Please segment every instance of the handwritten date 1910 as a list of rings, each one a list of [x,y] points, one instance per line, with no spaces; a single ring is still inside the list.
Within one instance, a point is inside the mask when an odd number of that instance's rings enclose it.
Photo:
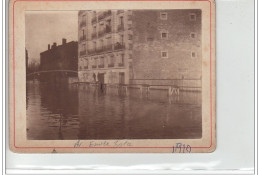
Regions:
[[[173,146],[172,154],[173,153],[190,153],[191,151],[191,146],[187,144],[187,145],[180,143],[176,143],[176,146]]]

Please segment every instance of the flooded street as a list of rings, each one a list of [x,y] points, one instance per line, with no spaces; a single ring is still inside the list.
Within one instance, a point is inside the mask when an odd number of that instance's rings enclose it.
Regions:
[[[129,89],[129,95],[118,94],[112,90],[104,94],[94,87],[88,87],[85,85],[46,84],[32,81],[27,81],[26,104],[27,130],[27,139],[32,140],[54,140],[97,139],[184,139],[201,138],[202,134],[201,99],[201,92],[185,92],[181,91],[179,96],[175,95],[169,99],[166,90],[151,90],[150,95],[141,95],[138,89]]]

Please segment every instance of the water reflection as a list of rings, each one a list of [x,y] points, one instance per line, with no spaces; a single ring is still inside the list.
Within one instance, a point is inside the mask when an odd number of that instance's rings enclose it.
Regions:
[[[27,82],[27,90],[26,94],[27,98],[27,138],[35,140],[54,140],[87,139],[169,139],[200,138],[202,133],[201,120],[201,92],[181,92],[179,96],[174,96],[168,99],[167,91],[159,90],[152,90],[148,95],[144,92],[141,96],[138,89],[129,89],[127,94],[122,95],[118,95],[118,90],[110,88],[106,94],[101,92],[94,87],[84,85],[74,86],[62,84],[57,85],[53,84],[47,84],[35,82]]]

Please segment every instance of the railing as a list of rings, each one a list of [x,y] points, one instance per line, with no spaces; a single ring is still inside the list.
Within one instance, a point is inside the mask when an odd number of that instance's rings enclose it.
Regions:
[[[105,32],[105,30],[102,30],[98,32],[98,37],[100,37],[104,36]]]
[[[93,17],[91,21],[92,24],[97,23],[97,17]]]
[[[112,13],[111,10],[107,10],[109,11],[106,11],[102,13],[98,16],[98,19],[99,21],[104,19],[105,18],[109,16],[111,16]]]
[[[108,67],[114,67],[114,63],[110,63],[109,65],[108,63]]]
[[[86,35],[84,35],[80,37],[80,41],[82,41],[86,40]]]
[[[124,23],[120,24],[119,23],[117,30],[119,31],[123,31],[124,29]]]
[[[105,11],[104,14],[103,12],[104,18],[108,16],[111,16],[112,13],[111,10],[107,10],[109,11]]]
[[[106,28],[102,30],[101,29],[98,33],[98,37],[102,37],[103,36],[107,33],[111,33],[112,32],[111,28],[112,30],[112,27],[108,25],[106,25]]]
[[[98,64],[98,68],[104,68],[104,64],[100,64],[99,66]]]
[[[98,19],[99,21],[105,18],[104,13],[101,13],[98,17]]]
[[[189,88],[190,89],[195,89],[193,90],[200,89],[201,89],[202,80],[200,79],[130,79],[130,84],[149,84],[151,86],[177,86],[181,88],[181,90]]]
[[[124,63],[119,63],[118,65],[119,67],[123,67],[124,65]]]
[[[80,51],[80,56],[85,55],[86,55],[86,50],[82,50],[84,51]]]
[[[98,48],[96,49],[96,53],[100,53],[103,52],[103,47]]]
[[[92,35],[92,39],[97,38],[97,33],[92,33],[91,37]]]
[[[124,43],[116,43],[114,46],[114,50],[121,50],[125,49],[125,47]]]
[[[96,65],[92,65],[92,68],[97,68],[97,66]]]
[[[89,55],[96,53],[96,49],[89,49],[88,52]]]
[[[123,10],[119,10],[118,9],[117,14],[123,13],[125,11]]]
[[[88,50],[88,54],[90,55],[98,53],[103,53],[107,52],[112,51],[112,45],[107,45],[96,49]]]
[[[106,52],[107,51],[112,51],[112,44],[108,45],[107,45],[102,49]]]
[[[80,27],[86,26],[86,21],[81,21],[80,23]]]

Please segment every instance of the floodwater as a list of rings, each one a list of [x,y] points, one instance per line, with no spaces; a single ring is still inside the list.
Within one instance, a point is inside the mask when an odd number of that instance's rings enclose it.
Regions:
[[[27,139],[32,140],[74,140],[78,139],[82,140],[87,139],[189,139],[201,138],[202,134],[201,92],[185,92],[181,91],[179,95],[175,95],[169,98],[166,90],[150,90],[149,96],[145,93],[141,94],[138,89],[128,89],[128,95],[121,93],[114,89],[110,89],[105,93],[94,87],[83,85],[50,84],[28,81],[26,95]]]

